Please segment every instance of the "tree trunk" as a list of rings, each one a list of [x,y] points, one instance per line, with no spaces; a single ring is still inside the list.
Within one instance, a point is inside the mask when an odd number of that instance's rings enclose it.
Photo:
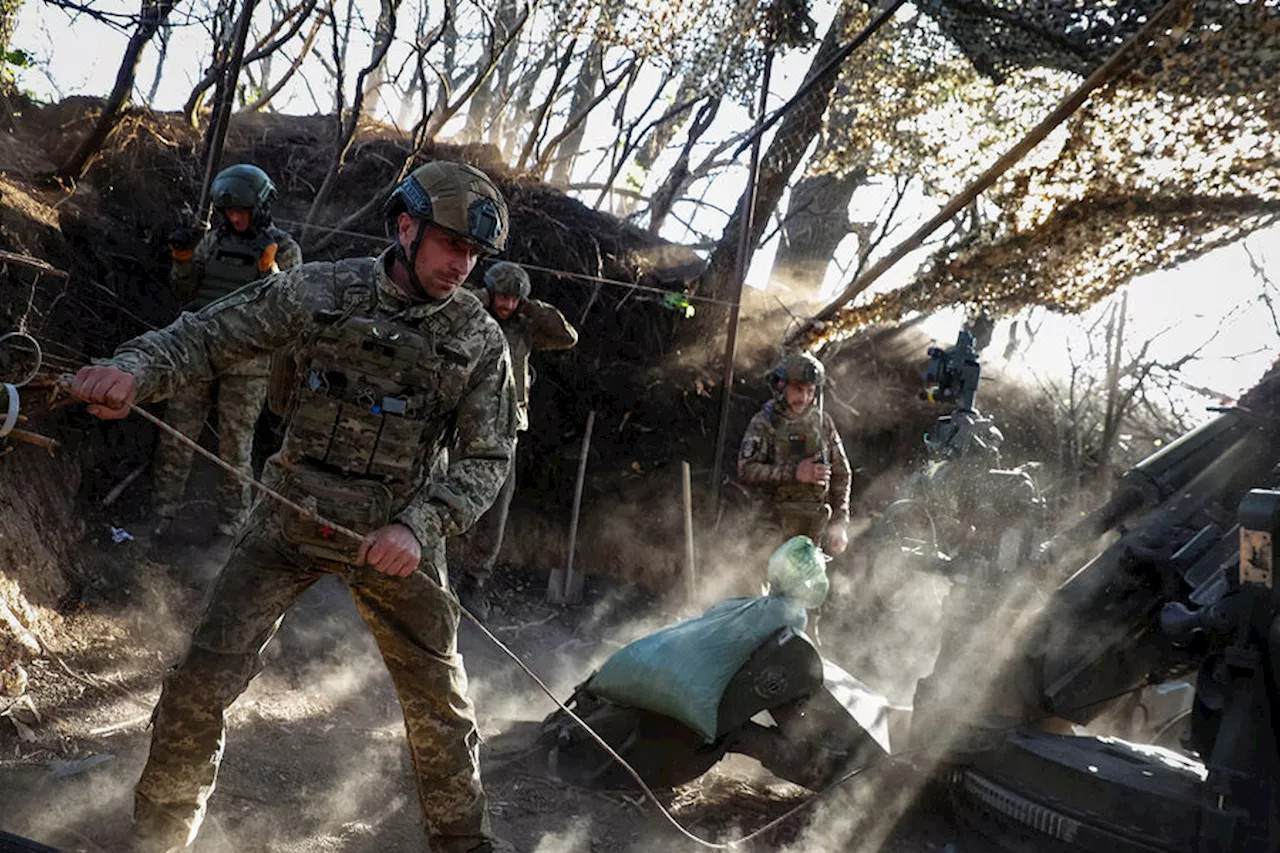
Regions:
[[[823,279],[838,246],[851,231],[848,209],[853,193],[866,179],[866,170],[857,170],[841,177],[829,173],[807,175],[792,188],[788,210],[781,229],[781,240],[773,265],[771,279],[785,286],[802,299],[816,298],[820,296]]]
[[[9,71],[8,55],[11,48],[12,37],[16,27],[18,14],[23,0],[0,0],[0,129],[12,133],[16,129],[13,110],[10,98],[17,93],[16,86]]]
[[[351,108],[344,114],[341,103],[337,112],[339,119],[339,132],[335,141],[334,157],[325,178],[315,196],[306,218],[307,227],[303,231],[304,238],[310,238],[311,226],[322,205],[327,201],[345,164],[345,159],[358,128],[370,76],[382,65],[395,37],[397,18],[402,0],[381,0],[380,12],[375,31],[369,64],[360,70],[355,81]]]
[[[166,23],[158,32],[159,39],[158,54],[154,76],[146,98],[147,107],[152,107],[160,85],[168,54],[168,49],[172,31],[172,25]]]
[[[654,192],[650,205],[650,217],[648,229],[653,235],[658,235],[665,220],[681,193],[687,188],[690,177],[689,163],[695,146],[715,118],[721,103],[721,98],[717,96],[709,100],[699,108],[690,127],[686,141],[675,163],[661,186]]]
[[[839,75],[832,74],[808,92],[782,119],[777,132],[761,162],[749,244],[753,252],[780,200],[793,173],[823,125],[823,118]],[[740,222],[743,205],[739,202],[713,252],[708,267],[698,285],[698,295],[726,301],[734,300],[734,268],[741,227]],[[817,73],[839,49],[851,21],[866,14],[864,5],[853,0],[844,0],[813,59],[807,77]],[[714,341],[722,332],[728,316],[728,305],[704,302],[692,320],[681,327],[683,341],[690,343]]]
[[[597,42],[588,49],[574,86],[571,103],[568,113],[570,120],[581,115],[595,96],[595,89],[603,74],[603,47]],[[550,181],[553,186],[564,187],[570,183],[572,164],[578,153],[585,134],[586,124],[585,120],[580,120],[577,125],[559,144]]]
[[[305,38],[297,56],[279,79],[268,88],[253,102],[245,107],[245,111],[259,111],[265,108],[275,96],[296,73],[311,51],[325,19],[325,15],[321,14],[313,21],[311,29]],[[265,87],[267,78],[264,72],[264,85]],[[328,6],[332,9],[332,1]]]
[[[521,117],[529,114],[533,92],[537,79],[542,76],[550,62],[554,57],[554,50],[542,51],[533,69],[521,77],[513,102],[505,109],[500,111],[494,124],[491,139],[500,145],[508,162],[512,160],[516,152],[524,142],[520,139]]]
[[[58,178],[80,180],[118,122],[122,109],[128,101],[135,82],[137,69],[143,49],[165,22],[179,0],[143,0],[137,26],[126,47],[113,87],[93,128],[68,159],[55,173]]]
[[[11,47],[12,37],[16,27],[18,13],[22,5],[22,0],[0,0],[0,58],[6,57]]]
[[[535,118],[516,164],[516,169],[524,169],[533,154],[542,135],[549,114],[560,90],[563,79],[572,61],[577,39],[570,40],[561,58],[551,85],[545,99],[535,115]]]
[[[688,121],[693,112],[688,109],[676,114],[653,129],[645,143],[636,153],[636,163],[646,171],[652,169],[657,160]],[[703,89],[701,76],[690,73],[685,75],[678,88],[673,103],[682,104],[698,96]]]
[[[500,60],[497,75],[490,78],[485,85],[477,89],[470,102],[463,137],[468,142],[480,143],[484,141],[485,130],[494,102],[502,98],[510,76],[510,67],[515,60],[516,50],[507,49]],[[499,0],[494,21],[492,45],[499,45],[508,40],[520,21],[517,3],[513,0]]]
[[[211,209],[211,187],[219,167],[241,70],[245,56],[245,49],[254,11],[259,0],[244,0],[244,4],[236,21],[232,37],[231,53],[223,65],[217,85],[213,118],[206,135],[205,156],[205,174],[197,213],[199,222],[208,225]]]

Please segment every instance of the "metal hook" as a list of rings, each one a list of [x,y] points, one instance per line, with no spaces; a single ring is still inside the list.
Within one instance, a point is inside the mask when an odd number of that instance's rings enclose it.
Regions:
[[[5,383],[11,387],[22,387],[31,381],[40,371],[43,361],[43,352],[37,340],[30,334],[20,331],[11,331],[0,335],[0,344],[14,337],[25,338],[33,346],[36,356],[35,363],[28,375],[20,381]],[[4,430],[0,435],[6,434],[8,430]]]

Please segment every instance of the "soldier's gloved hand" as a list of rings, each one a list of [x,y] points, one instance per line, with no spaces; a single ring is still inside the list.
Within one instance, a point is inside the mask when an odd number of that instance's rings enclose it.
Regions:
[[[815,455],[801,461],[797,466],[796,475],[796,480],[802,483],[823,486],[828,484],[830,473],[830,466],[817,461],[819,456]]]
[[[89,403],[88,412],[101,419],[120,419],[129,415],[131,406],[136,400],[136,381],[131,374],[114,367],[94,365],[88,365],[80,369],[71,382],[70,390],[73,397]]]
[[[203,231],[196,228],[180,227],[171,232],[168,243],[172,253],[179,259],[189,259],[190,255],[203,237]],[[185,254],[186,258],[178,257]]]
[[[848,544],[848,531],[847,522],[839,522],[832,525],[828,531],[826,546],[826,551],[832,555],[840,555],[846,551]]]
[[[264,273],[279,272],[276,263],[276,257],[279,247],[278,243],[272,241],[264,250],[258,261],[258,271]]]
[[[405,525],[396,523],[388,525],[366,534],[357,553],[356,565],[371,565],[379,572],[396,577],[406,577],[418,568],[421,558],[421,545],[412,530]]]

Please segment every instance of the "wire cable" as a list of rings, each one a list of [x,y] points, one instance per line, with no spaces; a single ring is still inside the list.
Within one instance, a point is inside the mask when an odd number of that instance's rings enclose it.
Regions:
[[[652,293],[664,296],[674,295],[681,296],[689,301],[733,307],[736,303],[730,300],[724,300],[672,290],[585,273],[558,269],[520,262],[510,261],[524,269],[562,277],[575,278],[593,282]],[[333,233],[364,239],[381,244],[387,243],[389,238],[368,233],[320,225],[308,224],[303,222],[275,217],[274,221],[281,224],[297,227],[304,227],[318,231]]]

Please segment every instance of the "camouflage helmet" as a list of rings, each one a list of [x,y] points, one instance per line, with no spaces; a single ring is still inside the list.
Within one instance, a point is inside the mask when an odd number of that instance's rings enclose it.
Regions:
[[[808,352],[796,352],[784,356],[777,362],[771,374],[771,380],[776,392],[780,393],[788,383],[805,383],[821,387],[825,378],[825,368],[817,358]]]
[[[392,193],[384,209],[385,217],[390,219],[404,212],[453,234],[475,242],[487,253],[497,253],[505,247],[508,231],[508,208],[500,191],[489,177],[474,167],[455,162],[437,161],[419,166],[404,179]]]
[[[531,283],[528,275],[522,267],[512,262],[499,262],[488,269],[484,277],[485,287],[492,293],[513,296],[522,300],[529,297],[531,290]]]
[[[270,204],[277,196],[276,187],[267,174],[259,167],[248,164],[238,164],[222,170],[215,177],[209,190],[213,209],[221,211],[232,208],[245,208],[264,215],[269,211]]]

